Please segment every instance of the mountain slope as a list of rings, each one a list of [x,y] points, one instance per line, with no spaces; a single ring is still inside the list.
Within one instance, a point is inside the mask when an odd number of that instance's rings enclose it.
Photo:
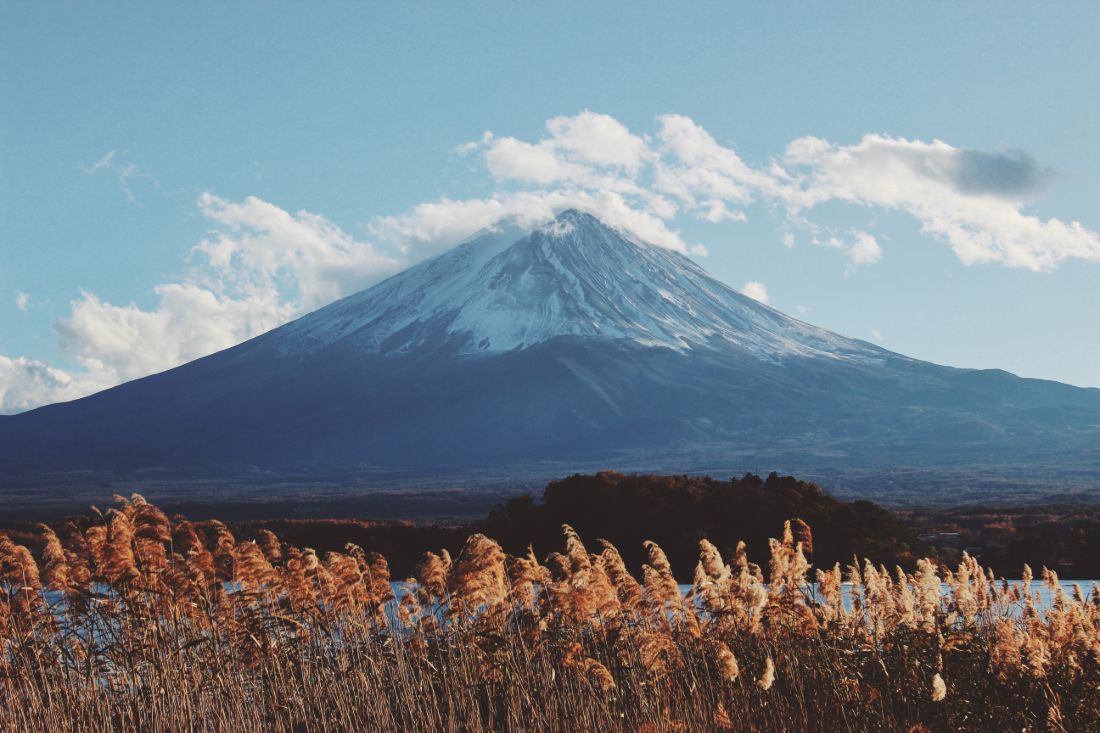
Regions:
[[[844,468],[1005,462],[1096,462],[1100,457],[1100,392],[996,372],[952,369],[921,362],[802,323],[735,292],[677,253],[631,240],[586,214],[567,210],[549,225],[530,232],[492,231],[367,289],[232,349],[86,398],[0,419],[0,471],[14,477],[73,470],[111,471],[162,468],[216,475],[251,467],[272,470],[316,469],[331,475],[391,476],[395,472],[437,477],[507,466],[517,475],[538,463],[686,470],[696,466],[834,466]]]

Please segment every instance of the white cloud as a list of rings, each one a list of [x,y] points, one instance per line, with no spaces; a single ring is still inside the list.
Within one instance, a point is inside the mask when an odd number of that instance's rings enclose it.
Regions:
[[[23,312],[27,312],[30,301],[30,296],[28,293],[21,291],[17,291],[15,298],[15,304],[18,309]]]
[[[117,384],[111,380],[96,381],[96,375],[86,375],[82,377],[75,377],[42,361],[23,357],[10,358],[0,354],[0,413],[22,411],[46,404],[74,399]]]
[[[708,218],[715,204],[745,206],[762,197],[776,196],[781,190],[782,184],[771,170],[760,170],[749,165],[732,149],[721,145],[705,130],[691,119],[681,115],[665,115],[658,118],[654,187],[662,193],[675,197],[690,211],[702,213],[703,218]],[[745,215],[740,211],[740,216],[731,213],[728,218],[741,219]]]
[[[1048,175],[1016,150],[998,154],[963,150],[937,140],[930,143],[868,134],[856,145],[844,146],[815,138],[803,138],[790,143],[783,160],[790,168],[793,185],[782,197],[793,212],[800,213],[830,200],[907,213],[917,219],[925,232],[945,240],[964,264],[993,263],[1033,270],[1051,269],[1069,258],[1100,260],[1100,235],[1080,223],[1034,217],[1023,213],[1024,204],[1041,189]]]
[[[142,179],[155,186],[159,185],[154,177],[140,169],[135,163],[123,160],[128,155],[128,151],[111,149],[89,166],[79,166],[85,174],[93,176],[103,172],[112,173],[116,179],[127,200],[132,203],[137,201],[132,182],[136,179]]]
[[[548,121],[546,126],[550,133],[554,148],[566,151],[577,160],[598,165],[618,166],[630,171],[636,171],[647,153],[647,146],[644,140],[634,135],[619,121],[607,115],[586,111],[574,116],[559,116]]]
[[[87,292],[72,304],[70,315],[54,324],[63,352],[75,359],[94,380],[115,383],[151,374],[226,348],[279,325],[298,313],[293,304],[281,302],[274,291],[260,289],[235,295],[195,283],[169,283],[156,286],[157,304],[153,310],[144,310],[133,304],[119,306],[108,303]]]
[[[361,288],[382,276],[396,272],[408,259],[382,252],[377,246],[356,240],[322,216],[305,211],[290,213],[255,196],[237,204],[204,192],[199,198],[199,207],[203,215],[217,226],[208,238],[194,248],[194,253],[206,258],[204,283],[223,290],[228,286],[240,293],[268,292],[277,294],[297,311],[308,311]]]
[[[818,231],[810,218],[815,208],[830,201],[906,213],[919,221],[923,231],[947,242],[964,264],[992,263],[1035,270],[1049,269],[1070,258],[1100,261],[1100,235],[1078,222],[1041,218],[1024,213],[1024,207],[1043,189],[1051,174],[1025,153],[1012,150],[991,153],[957,148],[938,140],[930,142],[870,134],[851,146],[809,136],[792,141],[778,159],[762,164],[747,163],[733,148],[722,144],[692,118],[673,114],[657,117],[655,134],[638,136],[613,118],[586,111],[572,117],[557,117],[547,122],[547,135],[533,142],[486,133],[481,140],[462,146],[467,155],[480,151],[487,171],[495,180],[498,190],[488,201],[506,210],[508,199],[522,193],[546,201],[571,200],[573,206],[612,193],[621,204],[648,216],[650,233],[656,220],[667,232],[682,213],[711,223],[745,221],[747,207],[760,204],[786,212],[789,224]],[[884,252],[870,233],[854,230],[841,247],[853,267],[879,262]],[[659,243],[683,251],[691,250],[678,236],[664,236]],[[784,246],[793,246],[794,234],[783,232]],[[461,202],[442,200],[455,212]]]
[[[822,239],[815,235],[812,241],[816,244],[835,249],[843,250],[852,268],[877,262],[882,258],[882,250],[876,239],[870,234],[864,231],[857,230],[848,233],[847,238],[843,239],[835,235]]]
[[[871,334],[873,338],[877,341],[884,342],[885,340],[882,335],[878,329],[871,329]]]
[[[865,231],[855,231],[853,235],[853,240],[848,248],[847,253],[852,265],[856,266],[878,262],[882,256],[882,249],[874,237]]]
[[[481,144],[485,149],[485,161],[492,175],[500,179],[514,179],[544,184],[561,181],[602,185],[605,190],[613,190],[628,180],[598,172],[602,167],[635,174],[648,154],[646,141],[632,134],[621,122],[607,115],[585,111],[573,116],[560,116],[547,121],[546,126],[549,136],[535,143],[529,143],[510,137],[496,138],[490,131],[483,136]],[[478,144],[469,142],[460,149],[464,152],[473,152]]]
[[[627,197],[614,192],[565,188],[557,190],[545,190],[500,192],[481,199],[454,200],[446,198],[418,205],[404,215],[375,218],[370,225],[371,233],[378,237],[394,241],[402,250],[441,251],[482,229],[493,227],[506,220],[512,220],[525,227],[549,221],[560,210],[572,207],[588,211],[606,223],[644,241],[678,251],[705,254],[699,245],[688,246],[676,231],[670,228],[668,220],[651,210],[637,207]]]
[[[554,150],[544,146],[534,145],[510,137],[494,140],[485,153],[485,160],[492,175],[497,178],[509,178],[546,184],[576,176],[585,173],[584,168],[572,165],[560,159]]]
[[[58,400],[71,399],[142,376],[161,371],[242,342],[394,272],[420,255],[413,252],[387,254],[371,244],[358,241],[322,216],[302,211],[293,214],[253,196],[236,203],[205,193],[198,201],[200,211],[213,227],[209,235],[192,249],[193,266],[179,279],[156,286],[156,306],[146,310],[133,303],[116,306],[87,291],[71,304],[70,314],[53,325],[62,352],[81,366],[70,373],[33,359],[0,357],[0,412],[16,411]]]
[[[740,292],[744,295],[765,304],[769,303],[769,296],[766,288],[761,282],[751,281],[743,285]]]

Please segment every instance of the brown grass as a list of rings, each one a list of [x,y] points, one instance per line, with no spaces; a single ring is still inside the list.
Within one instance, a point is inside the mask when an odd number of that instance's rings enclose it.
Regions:
[[[564,527],[562,553],[508,557],[490,537],[472,535],[457,558],[429,552],[401,600],[395,599],[385,558],[353,546],[321,557],[264,533],[255,541],[238,541],[223,524],[171,519],[136,495],[83,529],[54,530],[42,525],[30,549],[0,533],[0,731],[602,731],[873,731],[1100,730],[1100,611],[1094,590],[1064,594],[1052,572],[1041,576],[1054,598],[1050,609],[1039,609],[1028,568],[1023,590],[996,581],[969,556],[953,571],[922,560],[913,574],[865,563],[815,573],[818,602],[808,594],[810,528],[797,521],[772,542],[767,575],[737,547],[729,563],[704,539],[690,592],[681,594],[662,548],[649,542],[640,584],[609,543],[592,553],[572,528]]]

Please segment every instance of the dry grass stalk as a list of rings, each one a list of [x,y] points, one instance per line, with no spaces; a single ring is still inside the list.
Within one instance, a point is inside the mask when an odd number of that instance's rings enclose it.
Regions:
[[[691,589],[684,595],[661,548],[650,542],[640,584],[609,542],[593,555],[573,528],[563,526],[563,550],[541,562],[532,550],[513,558],[488,536],[472,535],[454,563],[446,552],[427,553],[416,577],[395,594],[386,558],[352,545],[319,558],[313,550],[285,544],[269,532],[238,540],[223,523],[171,519],[136,494],[79,531],[38,526],[38,543],[23,547],[0,533],[0,729],[7,731],[262,731],[605,730],[905,730],[1100,729],[1100,609],[1096,592],[1065,591],[1054,572],[1040,574],[1050,605],[1037,603],[1029,567],[1021,585],[998,582],[969,555],[954,570],[921,560],[913,573],[853,560],[846,575],[854,586],[845,594],[841,566],[818,571],[810,588],[810,527],[793,520],[771,545],[768,579],[739,544],[727,565],[717,547],[703,539]]]

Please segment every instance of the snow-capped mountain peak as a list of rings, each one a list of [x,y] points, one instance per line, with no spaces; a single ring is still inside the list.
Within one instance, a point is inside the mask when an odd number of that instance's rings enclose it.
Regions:
[[[282,352],[312,351],[335,344],[381,355],[393,355],[446,345],[459,354],[490,354],[526,348],[559,337],[625,339],[640,345],[678,350],[735,348],[772,362],[794,355],[866,360],[880,358],[883,352],[868,344],[841,337],[785,316],[715,280],[684,255],[633,239],[585,213],[570,208],[551,221],[526,231],[511,226],[484,232],[449,251],[272,332]]]
[[[168,470],[150,476],[224,477],[227,492],[254,485],[257,476],[282,475],[271,491],[315,475],[348,487],[424,476],[455,486],[486,477],[547,477],[583,467],[673,471],[759,466],[849,467],[878,473],[891,488],[915,466],[965,465],[964,482],[996,465],[1027,464],[1004,475],[1031,477],[1053,465],[1095,472],[1100,442],[1100,391],[1018,378],[1003,372],[962,370],[917,361],[807,325],[733,291],[680,254],[634,240],[585,214],[569,211],[534,229],[498,228],[367,289],[251,341],[170,370],[75,401],[0,419],[0,473],[35,486],[82,475],[96,491],[141,469]]]

